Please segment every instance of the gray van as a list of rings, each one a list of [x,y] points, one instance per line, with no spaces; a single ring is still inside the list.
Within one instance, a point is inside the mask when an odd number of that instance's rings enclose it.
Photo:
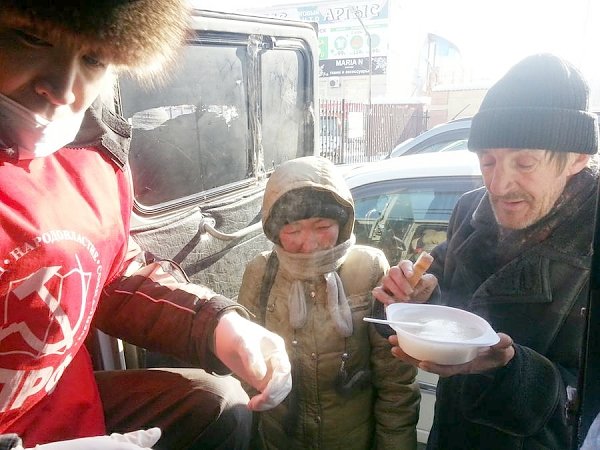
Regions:
[[[135,201],[132,217],[132,235],[143,249],[176,262],[183,268],[193,282],[205,284],[217,292],[232,298],[237,295],[245,265],[255,254],[271,247],[261,230],[260,213],[263,192],[268,175],[278,165],[287,160],[316,153],[318,134],[315,107],[317,103],[318,59],[318,42],[315,28],[304,22],[195,10],[191,18],[191,30],[187,44],[164,82],[149,86],[127,77],[119,78],[116,108],[133,127],[129,161],[132,173]],[[125,345],[125,349],[112,339],[100,334],[96,343],[103,349],[96,365],[104,369],[146,367],[145,352]]]

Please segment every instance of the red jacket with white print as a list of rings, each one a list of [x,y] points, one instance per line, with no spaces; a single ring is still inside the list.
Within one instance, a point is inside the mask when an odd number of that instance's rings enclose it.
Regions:
[[[129,239],[129,226],[132,203],[132,190],[125,163],[129,134],[128,124],[97,104],[89,110],[76,142],[48,156],[29,160],[12,159],[0,149],[0,433],[18,433],[27,448],[42,443],[106,433],[102,407],[93,374],[91,361],[84,342],[92,326],[137,345],[174,355],[212,371],[226,372],[226,368],[215,358],[209,348],[218,316],[223,311],[239,306],[205,287],[189,284],[184,274],[175,265],[165,261],[150,262]],[[144,260],[145,265],[135,273],[124,275],[131,260]]]

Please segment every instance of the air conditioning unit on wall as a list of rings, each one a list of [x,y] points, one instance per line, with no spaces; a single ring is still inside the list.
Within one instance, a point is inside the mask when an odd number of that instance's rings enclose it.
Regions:
[[[339,77],[330,77],[329,80],[329,87],[334,88],[339,88],[341,84],[340,79]]]

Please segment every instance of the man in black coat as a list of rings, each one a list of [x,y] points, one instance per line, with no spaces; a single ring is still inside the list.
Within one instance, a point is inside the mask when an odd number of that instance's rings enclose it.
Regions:
[[[433,249],[434,264],[413,290],[407,280],[414,273],[411,261],[402,261],[390,271],[374,294],[384,305],[394,302],[433,302],[468,310],[485,318],[498,333],[500,341],[466,365],[445,366],[416,360],[402,351],[395,336],[390,337],[394,355],[425,370],[439,375],[434,421],[427,449],[567,449],[571,447],[572,430],[565,416],[569,391],[576,386],[585,320],[582,310],[587,300],[598,173],[589,161],[598,150],[598,128],[596,116],[588,111],[589,90],[580,73],[569,63],[553,55],[540,54],[528,57],[517,64],[489,90],[473,120],[468,145],[479,157],[485,187],[465,194],[459,201],[450,220],[446,242]]]

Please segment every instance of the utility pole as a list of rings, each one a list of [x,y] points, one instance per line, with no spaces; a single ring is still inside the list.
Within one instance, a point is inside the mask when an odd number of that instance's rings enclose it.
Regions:
[[[364,23],[360,15],[354,7],[353,13],[359,22],[365,33],[367,37],[368,49],[369,54],[368,59],[368,99],[366,141],[366,146],[365,150],[367,155],[371,156],[371,136],[370,132],[371,124],[372,100],[372,50],[371,35]]]
[[[368,96],[369,114],[370,114],[372,103],[372,52],[371,35],[359,14],[358,14],[356,9],[353,9],[353,13],[359,22],[365,33],[367,37],[368,49],[369,54],[368,59],[368,77],[369,75],[368,84]]]

